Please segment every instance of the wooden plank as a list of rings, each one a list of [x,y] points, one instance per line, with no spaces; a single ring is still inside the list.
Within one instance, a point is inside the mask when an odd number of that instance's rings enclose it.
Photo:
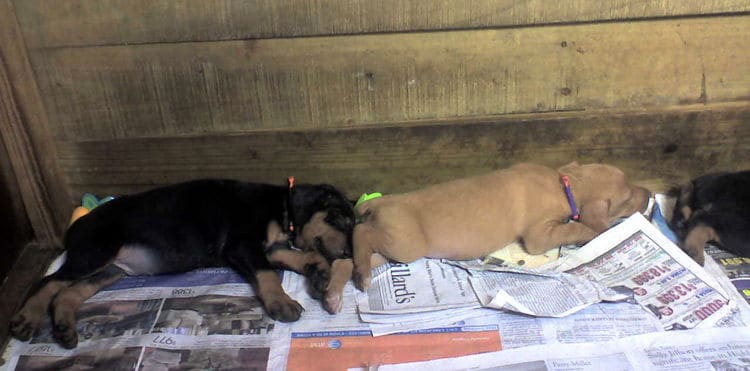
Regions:
[[[248,1],[226,0],[179,1],[169,0],[54,0],[54,6],[49,6],[49,0],[15,0],[23,30],[31,48],[95,45],[109,45],[285,37],[480,28],[577,22],[700,15],[750,11],[750,3],[743,0],[685,0],[679,1],[657,0],[613,0],[607,1],[573,0],[564,1],[552,0],[472,0],[462,1],[384,0],[380,1],[348,0],[319,1],[315,0],[262,0]]]
[[[0,140],[0,206],[0,234],[3,242],[0,246],[0,254],[4,257],[0,261],[0,283],[4,280],[18,255],[23,247],[33,239],[33,232],[27,217],[15,173],[13,172],[9,157],[9,153],[5,147],[3,140]]]
[[[628,23],[596,24],[514,29],[240,41],[56,49],[34,53],[32,58],[56,137],[68,141],[222,132],[239,132],[262,129],[343,127],[427,119],[513,113],[618,108],[732,101],[750,98],[750,16]]]
[[[100,194],[125,194],[157,186],[200,177],[225,177],[280,184],[291,174],[301,182],[329,182],[342,188],[354,199],[363,192],[400,192],[447,180],[486,172],[526,160],[556,167],[573,160],[584,162],[607,162],[619,166],[634,179],[645,181],[660,180],[677,183],[708,171],[750,169],[750,103],[713,105],[696,105],[668,110],[624,112],[562,113],[539,115],[518,115],[470,120],[338,130],[274,131],[230,135],[112,140],[73,143],[61,147],[61,164],[75,196],[88,192]]]
[[[56,160],[55,147],[48,125],[47,118],[27,55],[23,39],[10,0],[0,0],[0,138],[8,151],[9,157],[28,216],[38,242],[51,246],[58,243],[70,211],[69,199],[70,195],[58,171]]]
[[[40,168],[31,146],[29,136],[18,113],[4,66],[4,60],[0,55],[0,140],[7,152],[11,166],[17,177],[13,181],[18,183],[26,212],[34,230],[36,237],[43,241],[54,241],[58,238],[57,227],[53,212],[46,203],[47,199],[43,185],[36,182],[41,180]]]

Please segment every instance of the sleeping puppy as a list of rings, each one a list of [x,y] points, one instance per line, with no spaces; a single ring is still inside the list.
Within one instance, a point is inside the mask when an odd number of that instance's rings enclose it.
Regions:
[[[425,257],[463,260],[483,257],[515,241],[519,241],[529,254],[539,254],[561,245],[584,244],[606,229],[616,220],[646,209],[649,204],[650,193],[647,189],[629,184],[623,172],[612,166],[600,164],[580,165],[574,162],[556,170],[533,164],[520,164],[484,175],[449,182],[408,193],[381,197],[361,204],[356,211],[363,221],[355,226],[353,236],[354,258],[354,282],[359,289],[367,290],[371,279],[371,258],[375,252],[389,259],[406,263]],[[569,202],[561,182],[562,175],[568,176],[574,204],[580,212],[579,222],[567,223],[576,210]]]
[[[712,241],[718,244],[720,248],[741,256],[750,257],[750,171],[743,171],[734,173],[719,173],[704,175],[693,180],[680,189],[673,215],[670,225],[679,239],[680,247],[699,264],[704,265],[704,248],[707,242]]]
[[[11,334],[24,342],[33,335],[47,312],[52,316],[54,339],[64,347],[73,349],[77,344],[75,313],[82,303],[98,291],[125,275],[152,275],[178,273],[201,267],[228,266],[233,268],[253,285],[268,314],[277,321],[297,321],[303,308],[283,291],[276,267],[294,270],[307,276],[313,296],[319,298],[323,296],[330,274],[329,260],[351,257],[351,235],[354,223],[354,213],[350,202],[331,185],[301,185],[289,187],[224,180],[198,180],[156,189],[138,194],[120,197],[96,208],[70,225],[64,240],[67,258],[59,270],[43,279],[21,309],[11,320]],[[292,240],[299,250],[289,249],[288,240]]]

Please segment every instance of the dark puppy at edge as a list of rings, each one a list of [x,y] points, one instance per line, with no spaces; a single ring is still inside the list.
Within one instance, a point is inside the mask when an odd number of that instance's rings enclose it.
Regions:
[[[680,242],[680,247],[699,264],[704,265],[704,248],[707,242],[712,241],[718,244],[720,248],[740,256],[750,257],[750,170],[732,173],[727,172],[710,174],[698,177],[682,187],[679,191],[672,219],[670,223]]]
[[[151,275],[183,272],[201,267],[230,266],[251,282],[269,315],[277,320],[286,322],[299,320],[303,308],[283,291],[280,278],[274,268],[290,269],[306,275],[310,281],[310,290],[315,298],[323,297],[330,274],[329,260],[351,257],[351,233],[355,222],[351,203],[331,185],[299,185],[292,188],[227,180],[198,180],[155,189],[142,193],[120,197],[101,206],[76,221],[68,228],[64,241],[68,257],[59,270],[41,280],[22,308],[11,320],[11,333],[15,338],[26,341],[36,332],[45,314],[52,316],[54,338],[64,347],[73,349],[77,344],[75,313],[82,303],[98,291],[125,275]],[[287,240],[291,237],[285,230],[290,222],[296,229],[294,244],[300,251],[288,248]]]

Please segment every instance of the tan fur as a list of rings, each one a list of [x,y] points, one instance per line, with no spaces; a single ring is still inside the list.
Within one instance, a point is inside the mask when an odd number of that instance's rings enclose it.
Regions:
[[[704,225],[698,225],[690,230],[690,231],[686,237],[683,248],[685,252],[699,264],[702,266],[704,263],[704,250],[706,243],[710,241],[721,242],[717,233],[712,227]]]
[[[288,240],[288,236],[283,230],[279,223],[275,221],[271,221],[267,227],[267,235],[265,243],[265,247],[267,248],[277,243],[284,242]]]
[[[323,304],[324,308],[330,313],[339,313],[343,304],[343,298],[342,294],[345,286],[351,277],[351,273],[354,267],[351,259],[337,259],[332,263],[331,270],[331,277],[326,288],[326,295]]]
[[[274,313],[279,312],[284,314],[279,318],[290,318],[295,322],[299,317],[301,312],[304,310],[300,304],[289,297],[282,287],[279,275],[274,271],[270,270],[266,271],[257,271],[255,275],[258,296],[268,311]],[[296,311],[292,311],[293,307]]]
[[[103,288],[113,283],[125,275],[123,271],[119,274],[109,276],[105,279],[101,280],[84,280],[61,290],[54,298],[52,302],[53,313],[52,314],[55,325],[55,330],[63,333],[59,335],[63,342],[73,344],[77,342],[76,325],[75,313],[86,300]]]
[[[305,268],[311,265],[316,266],[318,270],[328,270],[329,268],[327,260],[321,255],[316,252],[310,251],[299,251],[288,249],[280,249],[273,251],[267,255],[268,261],[274,264],[294,271],[301,274],[305,274]]]
[[[26,301],[23,307],[14,318],[21,319],[16,323],[11,323],[11,328],[22,326],[27,328],[16,328],[15,331],[23,335],[23,340],[28,340],[39,327],[39,325],[46,315],[50,304],[54,297],[63,289],[69,286],[72,283],[68,281],[50,281]]]
[[[357,208],[364,221],[355,227],[353,238],[354,248],[355,282],[362,290],[369,286],[371,253],[379,253],[393,260],[407,263],[423,257],[442,258],[461,260],[481,257],[520,239],[529,253],[540,254],[556,246],[575,243],[585,243],[604,230],[616,219],[644,209],[647,205],[650,192],[646,189],[628,184],[623,173],[615,167],[599,164],[579,165],[574,162],[556,170],[533,164],[520,164],[484,175],[443,183],[405,194],[391,195],[368,201]],[[565,223],[570,211],[560,180],[560,174],[569,175],[573,193],[581,214],[581,223]]]
[[[328,213],[325,212],[317,212],[312,216],[310,220],[299,233],[295,241],[295,246],[307,251],[315,251],[316,247],[315,238],[321,238],[323,243],[322,245],[327,251],[327,256],[344,256],[347,248],[347,236],[343,233],[334,228],[324,221]]]
[[[331,276],[326,289],[326,294],[323,303],[324,308],[332,315],[341,311],[343,304],[343,291],[347,282],[351,279],[354,266],[352,259],[335,259],[331,266]],[[376,267],[386,263],[388,261],[381,255],[376,253],[371,256],[371,266]]]

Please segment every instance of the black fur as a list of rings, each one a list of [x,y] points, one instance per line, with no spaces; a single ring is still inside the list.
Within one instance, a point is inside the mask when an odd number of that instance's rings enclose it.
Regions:
[[[741,256],[750,257],[750,171],[729,173],[727,172],[710,174],[696,178],[680,190],[673,217],[670,224],[682,244],[690,232],[698,226],[707,226],[712,228],[718,237],[718,241],[713,241],[719,248]],[[682,211],[686,206],[690,211],[688,218]]]
[[[332,227],[331,231],[345,235],[346,246],[333,248],[322,244],[323,239],[317,238],[312,246],[302,246],[307,250],[322,255],[316,264],[305,265],[301,270],[311,281],[312,291],[324,291],[330,274],[326,259],[351,257],[351,237],[354,221],[354,214],[351,203],[340,192],[330,185],[297,185],[291,193],[287,187],[226,180],[207,179],[182,183],[132,195],[119,197],[93,210],[73,223],[69,228],[64,239],[68,258],[58,271],[43,280],[38,291],[49,282],[65,282],[67,286],[79,283],[101,283],[123,273],[136,274],[165,274],[183,272],[201,267],[230,266],[257,287],[257,273],[272,270],[280,266],[269,261],[269,256],[283,246],[283,242],[266,243],[269,223],[275,222],[283,228],[290,220],[301,233],[316,212],[327,212],[325,223]],[[259,294],[269,315],[280,321],[293,321],[299,318],[302,307],[291,299],[269,303]],[[74,347],[77,342],[73,323],[55,318],[56,301],[52,300],[50,307],[55,327],[55,338],[65,347]],[[35,331],[36,319],[28,320],[29,313],[37,313],[25,307],[12,320],[11,331],[15,337],[25,340]],[[136,246],[140,257],[147,257],[142,264],[132,264],[125,269],[119,264],[123,246]],[[317,297],[322,297],[324,293],[312,292]]]

